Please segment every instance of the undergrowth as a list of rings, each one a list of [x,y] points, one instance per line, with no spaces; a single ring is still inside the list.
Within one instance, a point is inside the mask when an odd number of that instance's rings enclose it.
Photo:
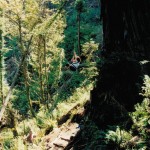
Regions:
[[[77,142],[77,146],[74,146],[78,149],[87,150],[92,150],[90,149],[97,150],[149,150],[150,148],[150,80],[149,76],[146,75],[144,79],[144,86],[142,87],[142,91],[141,95],[143,95],[143,102],[135,105],[135,111],[129,113],[130,117],[132,118],[133,124],[130,129],[126,129],[121,126],[107,126],[104,130],[100,130],[94,122],[86,116],[84,120],[85,121],[81,123],[81,136],[79,142]]]

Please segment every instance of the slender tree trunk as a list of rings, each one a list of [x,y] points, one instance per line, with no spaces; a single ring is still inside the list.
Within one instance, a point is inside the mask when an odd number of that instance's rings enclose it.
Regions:
[[[33,117],[35,117],[35,115],[34,111],[32,107],[32,102],[30,98],[30,90],[29,83],[28,70],[27,65],[28,61],[27,63],[27,59],[26,57],[23,63],[22,68],[24,79],[25,86],[26,92],[26,97],[29,105],[30,111]],[[24,46],[22,36],[22,30],[21,21],[19,18],[19,32],[20,42],[20,46],[22,54],[22,56],[25,55],[26,52]],[[28,54],[27,55],[28,57]]]
[[[47,107],[49,103],[49,99],[48,88],[48,81],[47,68],[47,60],[46,53],[47,55],[46,42],[46,37],[47,36],[43,37],[44,51],[44,61],[45,67],[44,65],[45,69],[45,89],[44,87],[45,91],[44,89],[45,96],[45,100],[47,101]]]
[[[3,84],[2,81],[3,83],[2,72],[2,65],[0,63],[0,96],[2,103],[3,101]],[[2,55],[0,51],[0,61],[2,64]]]
[[[29,50],[33,35],[32,37],[31,35],[30,41],[29,41],[27,49],[25,53],[22,57],[21,61],[19,65],[19,67],[18,67],[13,79],[12,83],[8,92],[4,101],[4,103],[0,111],[0,122],[1,120],[5,110],[8,103],[13,90],[13,89],[15,86],[16,81],[19,75],[19,71],[20,71],[24,61],[25,61],[26,58],[29,52]]]
[[[4,31],[5,33],[4,24],[4,18],[5,20],[4,15],[4,10],[2,10],[2,26],[1,37],[1,41],[0,56],[0,97],[3,104],[4,100],[3,102],[4,99],[3,88],[3,55],[4,41]]]
[[[41,101],[39,102],[44,103],[44,91],[43,76],[43,67],[42,69],[43,63],[43,54],[41,44],[42,46],[43,39],[42,41],[42,37],[43,36],[39,35],[38,50],[38,55],[39,67],[38,71],[39,69],[38,73],[39,71],[39,75],[40,89]]]
[[[3,104],[3,61],[2,50],[2,46],[1,44],[0,53],[0,98]],[[1,36],[2,37],[2,33]],[[1,39],[2,42],[2,38]]]
[[[80,14],[82,13],[78,12],[77,18],[78,22],[78,55],[80,55],[81,51],[80,37]]]
[[[24,78],[25,82],[24,80],[26,91],[26,96],[29,106],[32,116],[35,117],[35,115],[34,111],[32,107],[32,102],[30,96],[30,88],[29,79],[28,70],[28,66],[27,68],[28,64],[27,59],[26,59],[23,64],[23,72]]]

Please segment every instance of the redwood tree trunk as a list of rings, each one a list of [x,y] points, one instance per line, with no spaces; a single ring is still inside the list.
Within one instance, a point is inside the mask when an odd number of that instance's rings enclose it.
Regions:
[[[150,8],[149,10],[150,5],[150,1],[148,0],[120,0],[122,1],[116,0],[101,0],[101,15],[103,23],[104,43],[104,47],[108,54],[109,54],[116,51],[128,53],[129,56],[140,60],[150,58],[150,49],[149,51],[150,45]]]
[[[100,126],[110,125],[113,124],[117,124],[121,122],[129,120],[128,111],[132,111],[136,103],[141,101],[142,99],[139,95],[141,88],[142,82],[142,78],[145,73],[149,74],[150,66],[148,62],[146,65],[141,65],[140,61],[147,59],[149,62],[150,56],[150,1],[148,0],[101,0],[101,17],[103,25],[103,39],[102,56],[104,59],[104,64],[100,68],[100,72],[96,88],[90,93],[92,98],[91,103],[91,108],[90,112],[91,116],[96,122]]]

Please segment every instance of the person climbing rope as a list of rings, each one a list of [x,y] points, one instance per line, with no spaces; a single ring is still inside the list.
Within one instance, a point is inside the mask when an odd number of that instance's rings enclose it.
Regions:
[[[71,60],[71,63],[67,64],[67,67],[72,71],[76,71],[78,68],[80,64],[81,60],[82,59],[78,56],[77,55],[74,51],[74,54]]]

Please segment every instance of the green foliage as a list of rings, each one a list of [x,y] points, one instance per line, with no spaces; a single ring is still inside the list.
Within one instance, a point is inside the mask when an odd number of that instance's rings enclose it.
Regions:
[[[21,54],[19,50],[18,44],[19,40],[19,37],[14,37],[16,36],[12,37],[9,35],[7,35],[6,38],[7,45],[8,51],[4,53],[4,57],[8,59],[12,57],[14,57],[18,60]]]
[[[9,150],[13,147],[13,143],[10,139],[6,139],[5,141],[4,139],[3,146],[4,150]]]
[[[39,112],[38,112],[36,120],[37,126],[43,129],[45,128],[45,129],[49,128],[53,129],[54,126],[56,126],[56,120],[51,119],[51,116],[50,118],[51,114],[47,111],[46,112],[44,107],[41,107]]]
[[[125,130],[121,130],[120,127],[117,126],[115,131],[111,130],[109,130],[107,131],[105,136],[106,142],[106,144],[109,144],[107,145],[112,144],[110,145],[114,144],[114,148],[116,145],[116,149],[118,146],[118,148],[122,148],[125,147],[126,143],[131,139],[132,135],[126,131]]]
[[[85,4],[82,0],[81,1],[79,0],[79,3],[84,3],[84,8],[87,8],[87,10],[82,12],[81,15],[81,24],[80,22],[81,29],[80,33],[81,37],[80,36],[81,44],[82,45],[91,40],[91,39],[97,43],[99,43],[99,41],[102,41],[101,30],[102,32],[102,27],[100,26],[100,22],[98,18],[99,18],[100,14],[100,7],[88,8],[88,4],[89,6],[91,2],[87,0]],[[65,50],[66,58],[69,59],[70,59],[72,54],[73,54],[73,50],[77,52],[78,47],[77,29],[77,23],[76,25],[77,17],[76,19],[77,14],[76,9],[70,5],[69,9],[66,9],[67,15],[66,14],[67,27],[65,30],[65,35],[64,42],[62,42],[62,46]],[[77,3],[78,3],[78,1],[74,2]],[[72,3],[73,6],[75,4],[73,3]],[[82,53],[82,48],[81,51]]]
[[[150,137],[149,133],[150,125],[150,80],[149,76],[145,75],[144,82],[144,86],[142,88],[142,93],[141,93],[144,97],[144,99],[142,103],[141,104],[137,104],[135,107],[135,112],[131,113],[131,116],[133,120],[134,125],[133,123],[132,130],[133,134],[138,133],[139,137],[140,135],[140,140],[136,143],[136,147],[140,149],[145,148],[149,148],[150,146],[148,143],[148,141]]]
[[[150,88],[149,83],[150,85],[150,80],[149,76],[146,75],[144,79],[144,84],[142,88],[142,93],[141,93],[144,97],[144,101],[140,104],[136,104],[135,106],[135,110],[134,112],[130,112],[129,114],[133,121],[133,125],[128,130],[123,128],[125,127],[123,126],[108,126],[104,129],[101,130],[97,128],[97,126],[91,121],[87,118],[85,118],[85,123],[84,121],[83,126],[81,125],[82,132],[80,141],[84,142],[82,143],[77,143],[80,145],[85,145],[81,148],[86,150],[89,149],[102,149],[131,150],[148,150],[150,147],[149,141],[150,137]]]
[[[80,54],[86,57],[86,62],[91,62],[89,61],[93,62],[97,62],[99,60],[97,56],[98,50],[98,45],[100,45],[96,43],[92,40],[90,40],[90,41],[83,44],[82,47],[82,54]]]
[[[150,78],[146,75],[144,79],[144,85],[142,88],[142,93],[141,93],[144,97],[144,99],[142,103],[140,104],[136,104],[135,107],[135,111],[131,113],[130,112],[131,119],[132,117],[133,123],[132,128],[127,132],[123,130],[121,130],[118,126],[116,130],[117,131],[113,131],[109,130],[106,135],[106,140],[107,138],[108,144],[112,141],[118,148],[122,148],[120,147],[127,149],[137,149],[144,150],[148,149],[150,145],[148,143],[149,138],[150,138],[149,134],[150,120],[150,98],[149,100],[150,92]],[[137,136],[138,137],[136,141],[133,141],[131,137],[133,136]]]
[[[144,80],[144,86],[142,88],[142,93],[141,93],[144,97],[149,98],[150,98],[150,77],[147,75],[145,75]]]
[[[7,75],[5,77],[7,81],[11,84],[15,73],[19,65],[21,59],[28,47],[29,41],[30,43],[29,52],[26,58],[26,66],[23,64],[16,82],[11,103],[16,112],[16,114],[19,113],[19,117],[17,116],[13,119],[17,119],[16,127],[19,137],[9,141],[5,140],[5,148],[8,149],[13,145],[14,149],[22,146],[24,147],[22,136],[27,135],[30,130],[34,130],[38,134],[37,138],[40,142],[42,137],[47,131],[51,131],[57,124],[57,120],[67,113],[70,109],[78,104],[82,106],[89,99],[90,93],[89,91],[92,89],[95,82],[95,78],[98,72],[96,65],[99,60],[97,56],[98,51],[99,35],[100,32],[99,25],[92,21],[96,21],[95,14],[99,16],[99,8],[91,8],[86,10],[85,8],[89,2],[84,3],[82,0],[73,1],[73,2],[68,1],[69,4],[65,9],[63,8],[66,1],[54,0],[44,2],[33,0],[27,0],[24,2],[20,0],[11,0],[5,1],[5,0],[0,4],[0,8],[5,8],[5,25],[7,33],[6,34],[6,44],[7,52],[5,52],[5,58]],[[77,13],[81,13],[81,44],[82,50],[81,57],[84,57],[82,61],[81,68],[75,72],[69,71],[71,70],[64,71],[63,68],[68,60],[72,57],[73,51],[77,51],[77,27],[76,20]],[[29,115],[30,106],[31,104],[36,114],[36,120]],[[96,131],[93,138],[96,141],[99,137],[97,130],[94,126],[92,131]],[[27,74],[25,79],[24,70]],[[36,103],[38,106],[37,110],[35,107]],[[43,95],[44,102],[41,101]],[[28,144],[27,149],[31,148]],[[32,40],[30,41],[31,36]]]
[[[22,91],[16,90],[14,93],[15,96],[12,102],[13,102],[13,107],[18,110],[20,114],[25,115],[28,113],[29,107],[26,97],[25,93],[23,92],[25,91]]]
[[[106,148],[105,144],[104,146],[104,141],[103,141],[105,136],[105,132],[101,130],[98,129],[98,128],[93,121],[92,121],[87,118],[86,117],[80,126],[81,130],[81,134],[80,141],[81,141],[84,143],[80,145],[83,145],[82,149],[84,150],[99,149]]]
[[[130,114],[131,118],[132,116],[133,123],[132,127],[128,133],[126,132],[121,133],[122,131],[118,128],[115,132],[113,131],[109,131],[108,134],[106,134],[107,139],[109,139],[113,141],[117,146],[126,148],[127,149],[132,149],[133,147],[136,149],[142,149],[146,150],[150,146],[148,143],[149,138],[150,138],[149,134],[150,120],[150,98],[149,100],[150,92],[150,80],[149,76],[146,75],[144,79],[144,85],[142,88],[142,93],[141,93],[144,97],[144,99],[142,103],[140,104],[136,104],[135,107],[135,111],[131,113]],[[129,133],[132,133],[132,136],[138,136],[138,140],[133,142],[130,146],[131,141],[131,136],[127,136],[130,135]],[[124,138],[125,138],[125,142],[122,142],[125,144],[121,144],[123,139]]]
[[[149,121],[148,123],[149,119],[150,119],[148,109],[149,111],[149,103],[150,105],[149,100],[145,100],[141,103],[143,104],[137,104],[135,107],[136,111],[131,114],[134,124],[134,126],[135,126],[139,127],[139,131],[141,130],[142,133],[143,129],[143,128],[149,126]]]
[[[82,90],[86,89],[89,85],[93,85],[95,83],[95,79],[98,74],[97,66],[96,66],[99,61],[99,59],[97,56],[98,48],[98,44],[96,43],[92,40],[89,41],[82,45],[83,53],[80,55],[85,57],[85,60],[82,60],[81,67],[75,72],[73,72],[69,70],[62,72],[61,76],[54,89],[55,91],[52,98],[54,102],[53,101],[51,109],[53,110],[57,105],[59,103],[68,100],[72,95],[76,100],[75,96],[76,90],[77,89],[81,87],[85,87]],[[55,82],[53,77],[51,81]],[[57,90],[55,90],[55,89],[57,88]],[[79,92],[80,94],[80,91]]]

